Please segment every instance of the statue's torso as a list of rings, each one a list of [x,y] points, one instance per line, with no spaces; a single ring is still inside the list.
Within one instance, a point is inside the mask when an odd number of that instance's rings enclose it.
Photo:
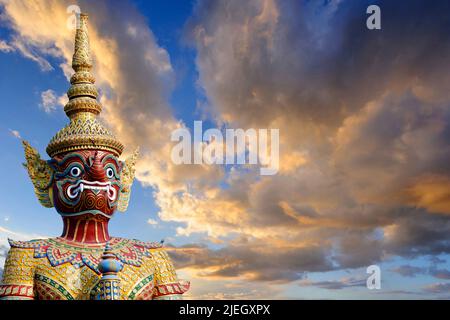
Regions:
[[[65,300],[80,299],[84,300],[92,299],[96,292],[98,282],[101,276],[97,268],[105,246],[70,243],[60,238],[52,238],[25,242],[11,241],[11,249],[6,262],[3,283],[0,290],[0,296],[9,296],[7,290],[25,291],[24,296],[33,296],[34,299],[51,300],[60,299]],[[164,249],[158,244],[120,238],[111,238],[110,245],[114,254],[123,264],[123,269],[119,274],[121,299],[149,299],[180,294],[187,290],[178,280],[173,266]]]

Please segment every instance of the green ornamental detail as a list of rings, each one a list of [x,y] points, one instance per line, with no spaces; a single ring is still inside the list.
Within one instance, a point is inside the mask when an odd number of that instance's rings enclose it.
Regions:
[[[43,282],[51,286],[61,293],[67,300],[75,300],[73,296],[62,286],[55,281],[54,280],[42,275],[37,274],[35,277],[35,279]]]
[[[152,281],[153,281],[153,274],[151,274],[143,279],[135,286],[131,292],[128,297],[129,299],[134,300],[138,292],[143,288],[149,283]]]

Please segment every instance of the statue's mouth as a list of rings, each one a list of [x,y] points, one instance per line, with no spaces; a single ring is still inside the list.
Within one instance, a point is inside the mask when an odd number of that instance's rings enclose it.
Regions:
[[[92,181],[80,180],[67,188],[67,195],[70,199],[74,199],[78,197],[84,190],[91,190],[97,194],[101,191],[106,191],[109,200],[115,201],[117,196],[117,190],[112,186],[111,182],[106,182]]]

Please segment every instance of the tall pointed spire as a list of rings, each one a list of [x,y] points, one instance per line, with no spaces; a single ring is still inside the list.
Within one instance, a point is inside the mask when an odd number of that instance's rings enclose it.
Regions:
[[[90,54],[90,50],[88,34],[87,27],[88,16],[81,12],[79,23],[76,31],[75,42],[75,47],[72,61],[72,65],[73,69],[77,72],[81,70],[85,70],[90,71],[92,68],[92,60]]]
[[[67,93],[69,100],[64,109],[65,113],[70,119],[70,123],[58,132],[51,140],[47,148],[47,153],[51,157],[64,152],[87,149],[95,149],[111,151],[118,157],[123,151],[123,145],[95,118],[102,110],[101,104],[97,101],[98,93],[95,83],[95,79],[91,72],[93,66],[90,51],[87,24],[88,20],[88,16],[82,13],[76,30],[74,52],[72,62],[72,67],[75,72],[70,80],[71,85]]]
[[[91,72],[92,68],[92,59],[91,59],[89,42],[87,26],[88,16],[84,13],[80,14],[80,18],[75,37],[75,46],[72,61],[72,67],[75,73],[70,80],[71,86],[68,91],[69,102],[65,107],[66,114],[70,117],[78,112],[90,112],[98,115],[101,111],[101,106],[97,101],[98,92],[96,86],[94,85],[95,79]]]

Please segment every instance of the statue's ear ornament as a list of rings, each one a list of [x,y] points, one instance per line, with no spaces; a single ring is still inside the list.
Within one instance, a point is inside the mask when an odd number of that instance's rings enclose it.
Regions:
[[[40,203],[45,207],[49,208],[53,207],[51,195],[51,185],[53,181],[54,170],[49,164],[46,160],[41,159],[41,157],[37,150],[30,145],[27,141],[23,140],[22,141],[24,148],[26,161],[23,165],[28,171],[28,173],[33,184],[35,193]]]
[[[139,148],[137,148],[132,155],[125,160],[121,173],[121,183],[122,185],[119,197],[118,202],[117,210],[123,212],[127,209],[130,197],[131,189],[135,174],[135,167],[136,163],[139,153]]]

